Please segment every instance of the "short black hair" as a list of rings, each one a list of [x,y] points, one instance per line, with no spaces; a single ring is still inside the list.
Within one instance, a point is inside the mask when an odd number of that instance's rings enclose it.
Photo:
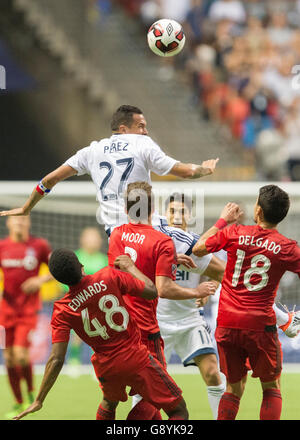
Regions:
[[[135,221],[146,220],[152,214],[154,206],[154,196],[152,190],[152,186],[144,181],[139,181],[128,184],[126,191],[124,195],[126,210],[130,218]]]
[[[165,204],[165,209],[166,211],[169,205],[169,204],[175,201],[176,202],[180,202],[184,204],[188,209],[190,212],[191,213],[192,212],[193,202],[191,198],[187,195],[183,194],[185,193],[174,192],[166,199]]]
[[[133,115],[136,114],[143,114],[142,110],[137,107],[129,105],[121,105],[115,112],[112,117],[111,123],[111,127],[112,131],[116,131],[119,130],[120,125],[124,124],[128,127],[131,127],[133,120]]]
[[[289,195],[279,187],[271,184],[261,187],[259,191],[258,204],[261,208],[263,212],[264,218],[268,223],[275,225],[282,221],[286,216],[289,210],[290,202]]]
[[[82,269],[83,265],[79,262],[78,258],[74,252],[68,249],[62,248],[53,251],[49,261],[49,268],[50,272],[56,280],[60,282],[69,286],[75,285],[79,283],[82,277]]]

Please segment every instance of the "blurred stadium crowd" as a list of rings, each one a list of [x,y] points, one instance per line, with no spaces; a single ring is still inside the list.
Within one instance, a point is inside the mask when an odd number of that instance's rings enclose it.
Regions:
[[[269,179],[288,180],[300,180],[300,85],[298,81],[300,58],[300,1],[290,0],[281,1],[271,0],[135,0],[115,0],[115,2],[124,7],[130,15],[141,21],[143,31],[158,18],[168,18],[176,20],[183,24],[187,37],[186,47],[181,55],[166,65],[171,74],[174,67],[180,69],[193,87],[193,100],[201,107],[204,118],[221,123],[232,138],[239,139],[244,147],[243,153],[258,163]]]

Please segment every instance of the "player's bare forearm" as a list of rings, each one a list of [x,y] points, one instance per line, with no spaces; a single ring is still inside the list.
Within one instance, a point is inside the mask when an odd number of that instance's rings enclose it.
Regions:
[[[68,345],[68,342],[62,342],[58,343],[54,343],[52,346],[52,350],[46,365],[44,374],[42,382],[38,393],[34,402],[24,411],[13,419],[18,420],[29,414],[37,411],[41,409],[43,405],[44,400],[56,381],[63,366]]]
[[[200,165],[195,164],[178,162],[173,167],[170,172],[170,174],[186,179],[196,179],[210,175],[214,172],[219,159],[219,158],[205,161]]]
[[[205,271],[204,270],[203,275],[208,277],[213,280],[218,281],[216,282],[221,283],[224,275],[224,273],[226,266],[225,262],[213,255],[211,260]]]
[[[205,243],[206,243],[207,239],[215,235],[219,231],[220,227],[218,224],[220,221],[224,221],[226,226],[227,225],[234,223],[243,215],[243,213],[239,206],[235,203],[230,202],[224,207],[222,211],[219,219],[217,223],[206,231],[200,238],[194,247],[192,251],[195,256],[201,257],[208,254]]]
[[[185,288],[175,283],[174,281],[167,277],[161,276],[156,276],[156,285],[158,292],[158,296],[162,298],[174,300],[181,300],[192,299],[203,298],[209,295],[213,295],[216,289],[214,284],[212,282],[202,283],[201,288],[200,285],[195,289],[191,288]]]
[[[70,166],[63,165],[47,175],[41,181],[45,188],[51,190],[57,183],[70,177],[78,173]],[[11,210],[5,211],[0,212],[0,216],[17,216],[28,215],[34,207],[40,200],[44,198],[44,194],[40,194],[35,187],[31,194],[22,207],[16,208]]]
[[[215,226],[213,226],[202,235],[199,239],[195,245],[192,250],[193,254],[199,257],[202,257],[208,254],[209,252],[206,248],[206,247],[205,243],[208,238],[214,235],[218,232],[219,229]]]

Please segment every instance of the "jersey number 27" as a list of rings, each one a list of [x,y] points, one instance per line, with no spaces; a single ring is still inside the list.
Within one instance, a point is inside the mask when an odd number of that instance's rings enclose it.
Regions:
[[[117,193],[113,193],[107,194],[105,191],[106,187],[112,178],[114,173],[114,166],[108,161],[104,161],[99,164],[100,169],[107,168],[107,173],[103,179],[100,188],[102,199],[104,201],[112,200],[116,200],[121,193],[123,192],[125,184],[128,179],[130,174],[132,171],[134,164],[134,158],[130,157],[128,158],[124,158],[116,160],[116,166],[125,166],[123,173],[122,173],[118,187]]]

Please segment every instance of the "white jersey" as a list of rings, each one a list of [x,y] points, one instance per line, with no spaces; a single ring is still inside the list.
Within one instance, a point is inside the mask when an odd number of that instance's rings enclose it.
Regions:
[[[211,261],[212,255],[210,254],[200,258],[192,254],[192,249],[199,237],[195,234],[184,231],[180,229],[166,226],[155,227],[155,228],[170,236],[173,240],[175,247],[177,253],[183,253],[191,256],[197,266],[197,268],[189,270],[182,265],[178,267],[176,275],[176,283],[185,288],[194,288],[198,286],[201,276]],[[170,321],[182,319],[188,316],[193,317],[199,317],[199,310],[195,304],[195,299],[185,300],[172,300],[163,298],[159,298],[158,302],[157,313],[158,321]]]
[[[128,222],[127,218],[123,196],[124,191],[129,183],[137,181],[145,181],[151,184],[151,180],[150,175],[151,171],[159,175],[167,175],[173,167],[178,161],[166,155],[161,149],[149,136],[133,134],[114,134],[110,138],[106,138],[99,141],[94,141],[87,147],[80,150],[73,156],[66,161],[63,165],[69,165],[77,171],[77,175],[89,174],[97,188],[97,200],[99,201],[101,210],[101,218],[106,230],[114,226],[118,226]]]

